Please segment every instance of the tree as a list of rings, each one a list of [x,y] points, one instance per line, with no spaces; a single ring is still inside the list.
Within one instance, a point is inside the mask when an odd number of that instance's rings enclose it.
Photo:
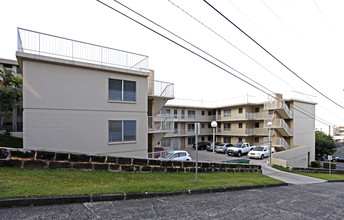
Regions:
[[[317,156],[320,156],[327,155],[331,155],[336,151],[336,147],[335,143],[333,139],[330,135],[325,134],[325,133],[320,131],[316,131],[315,151],[315,152]]]
[[[8,69],[4,67],[3,66],[1,70],[0,68],[0,77],[1,77],[0,81],[3,87],[8,88],[12,85],[14,76],[13,73],[13,71]]]

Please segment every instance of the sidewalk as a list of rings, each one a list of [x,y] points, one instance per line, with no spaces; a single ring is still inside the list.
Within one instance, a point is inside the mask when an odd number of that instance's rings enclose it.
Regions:
[[[275,169],[271,167],[265,162],[260,164],[262,167],[262,172],[263,174],[272,178],[280,180],[290,184],[300,185],[303,184],[310,184],[321,183],[328,182],[325,180],[319,179],[311,177],[300,175],[292,173],[285,172]]]

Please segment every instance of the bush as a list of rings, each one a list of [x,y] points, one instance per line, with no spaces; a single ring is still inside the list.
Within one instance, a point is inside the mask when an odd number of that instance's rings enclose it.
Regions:
[[[320,162],[318,161],[311,161],[311,167],[316,168],[320,168],[321,166],[320,167]]]

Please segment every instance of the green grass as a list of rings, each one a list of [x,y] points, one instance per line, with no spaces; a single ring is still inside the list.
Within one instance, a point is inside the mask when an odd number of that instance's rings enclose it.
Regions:
[[[283,171],[307,176],[321,179],[328,180],[344,180],[344,174],[331,174],[331,176],[330,177],[329,173],[310,173],[294,172],[288,169],[281,166],[275,165],[273,165],[273,168]]]
[[[5,147],[18,148],[22,148],[23,146],[23,140],[22,138],[14,137],[7,135],[4,134],[0,134],[0,147]]]
[[[181,191],[189,189],[214,188],[218,187],[267,184],[281,183],[281,181],[270,178],[261,174],[251,173],[199,173],[199,182],[195,183],[195,173],[131,173],[117,172],[95,171],[73,170],[32,169],[6,168],[0,168],[0,198],[31,197],[57,196],[60,195],[84,195],[99,194],[122,193],[145,192],[158,192]]]

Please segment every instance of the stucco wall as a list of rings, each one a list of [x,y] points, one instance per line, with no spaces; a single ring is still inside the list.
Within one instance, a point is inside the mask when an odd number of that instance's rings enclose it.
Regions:
[[[141,76],[132,74],[109,71],[93,68],[84,68],[79,66],[65,65],[62,63],[52,63],[40,62],[40,60],[29,60],[23,59],[24,81],[24,89],[23,87],[24,100],[23,104],[24,110],[24,148],[54,150],[85,153],[113,153],[114,155],[138,157],[147,157],[147,145],[148,141],[147,137],[148,129],[147,106],[148,84],[146,76]],[[108,78],[136,81],[136,103],[112,102],[108,101]],[[109,144],[108,139],[108,134],[109,130],[108,125],[108,120],[136,120],[136,142]]]
[[[308,165],[312,160],[313,162],[312,158],[308,159],[308,152],[313,152],[311,151],[315,148],[314,147],[306,146],[301,146],[296,148],[284,151],[279,152],[272,154],[272,163],[274,164],[283,166],[288,167],[308,167]]]

